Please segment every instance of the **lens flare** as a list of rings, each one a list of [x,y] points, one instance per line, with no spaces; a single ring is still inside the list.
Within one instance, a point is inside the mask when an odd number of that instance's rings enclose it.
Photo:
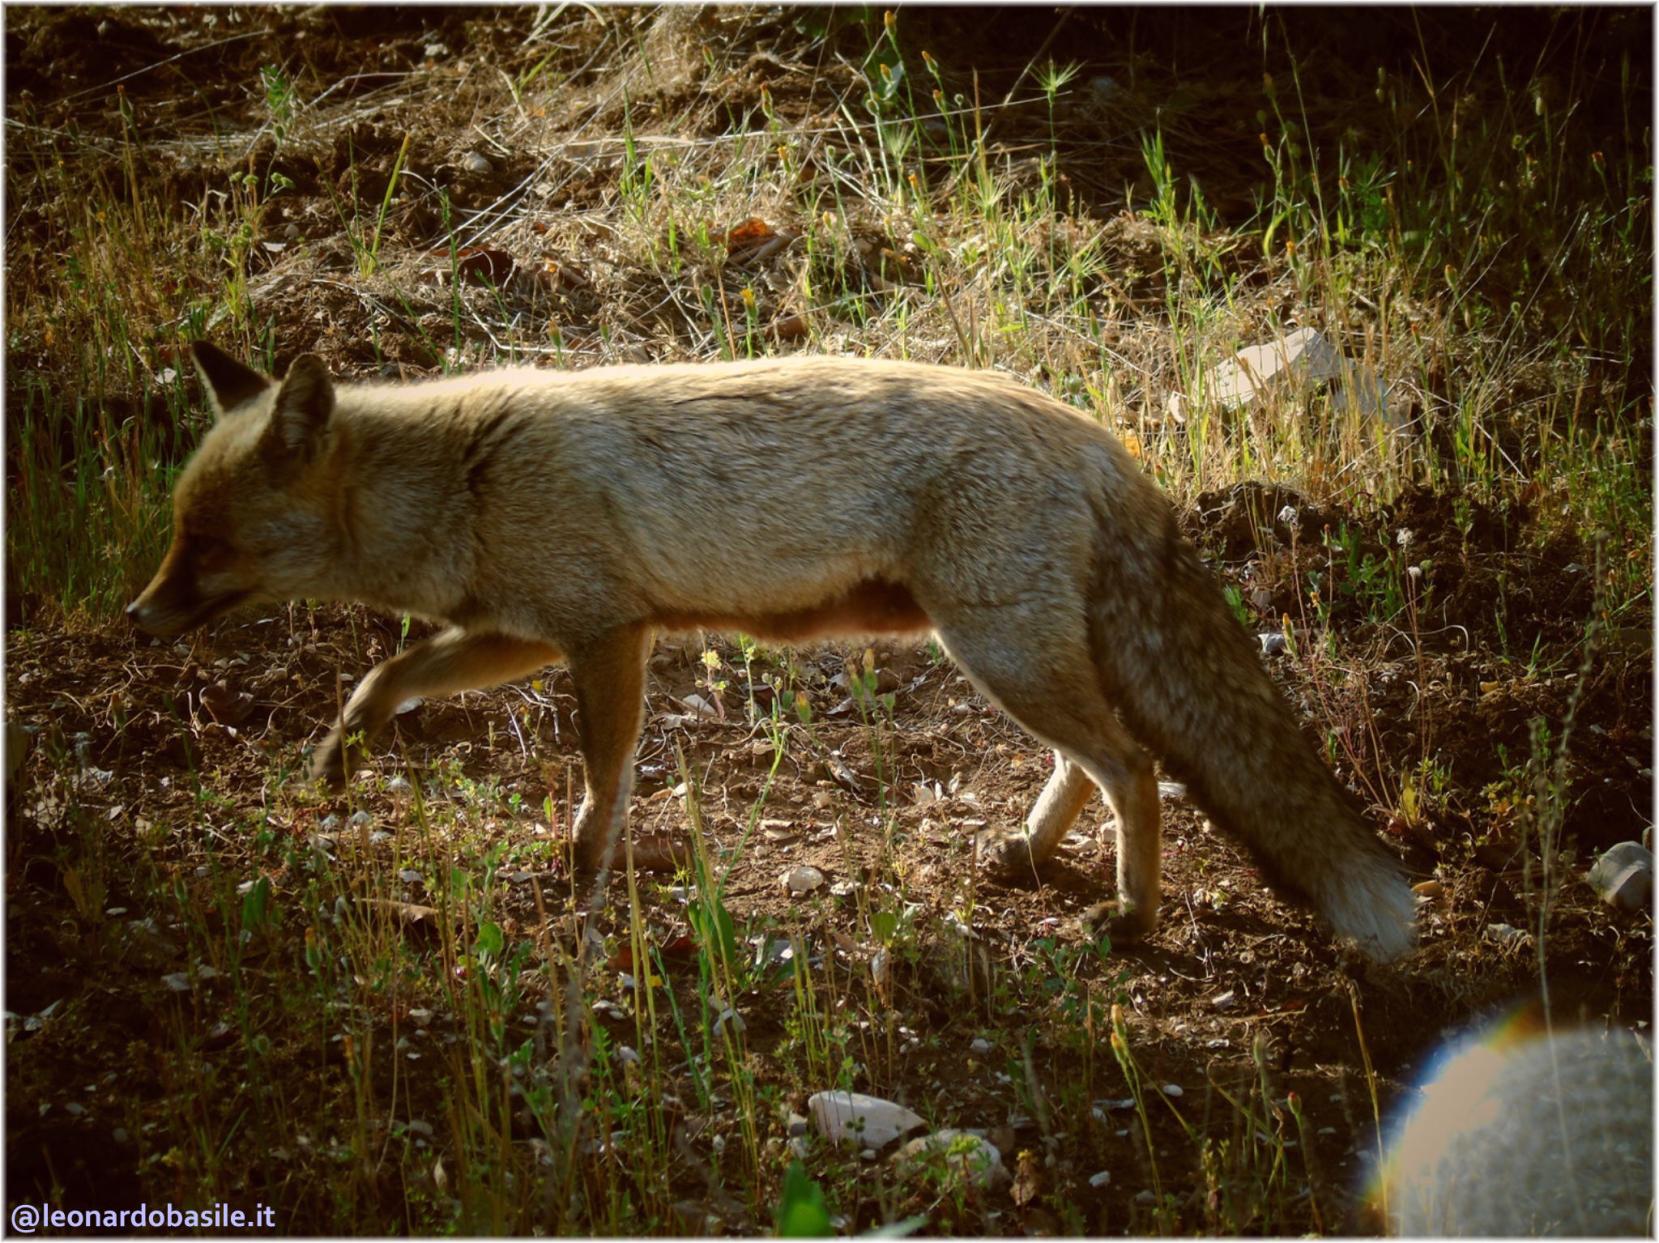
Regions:
[[[1530,1017],[1511,1016],[1475,1038],[1451,1045],[1426,1074],[1421,1093],[1398,1123],[1382,1164],[1371,1180],[1370,1201],[1386,1216],[1391,1233],[1407,1236],[1651,1236],[1653,1231],[1653,1072],[1651,1048],[1629,1032],[1584,1029],[1544,1033]]]

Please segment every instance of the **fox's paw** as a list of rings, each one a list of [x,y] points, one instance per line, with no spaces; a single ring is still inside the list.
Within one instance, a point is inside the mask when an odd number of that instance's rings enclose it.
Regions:
[[[1031,882],[1036,879],[1038,862],[1032,853],[1030,839],[1022,834],[985,830],[975,838],[975,848],[981,867],[998,880]]]
[[[1156,912],[1145,908],[1124,910],[1118,901],[1105,901],[1092,906],[1081,917],[1080,926],[1084,936],[1091,938],[1104,931],[1114,944],[1129,944],[1140,940],[1152,932],[1156,925]]]
[[[603,817],[595,813],[590,802],[585,799],[576,815],[572,831],[572,848],[571,859],[574,869],[580,874],[593,874],[607,864],[615,862],[615,856],[607,857],[608,835]]]

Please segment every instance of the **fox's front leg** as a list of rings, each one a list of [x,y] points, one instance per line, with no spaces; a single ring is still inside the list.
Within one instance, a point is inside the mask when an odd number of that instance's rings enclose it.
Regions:
[[[375,667],[353,692],[340,720],[314,752],[311,769],[313,777],[340,786],[358,762],[361,747],[387,724],[399,704],[412,697],[438,697],[506,682],[533,672],[559,659],[562,652],[551,644],[490,633],[474,633],[453,629],[413,645]]]
[[[609,865],[624,828],[633,775],[634,755],[643,721],[645,665],[652,635],[648,625],[623,625],[569,652],[568,662],[577,698],[580,736],[585,768],[585,797],[574,824],[576,865],[591,870]]]

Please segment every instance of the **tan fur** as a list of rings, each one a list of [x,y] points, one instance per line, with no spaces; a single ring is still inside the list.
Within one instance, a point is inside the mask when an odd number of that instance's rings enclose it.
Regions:
[[[977,686],[1056,752],[1056,770],[1019,835],[1000,847],[1002,867],[1040,866],[1099,787],[1117,815],[1119,838],[1117,935],[1133,937],[1154,927],[1159,895],[1159,804],[1149,750],[1160,756],[1218,822],[1242,835],[1283,883],[1308,895],[1333,926],[1378,958],[1400,954],[1412,944],[1413,895],[1306,742],[1161,495],[1119,443],[1088,418],[1001,375],[903,363],[817,358],[559,372],[512,369],[410,386],[333,386],[316,358],[298,359],[280,387],[201,344],[196,357],[222,414],[176,487],[174,543],[159,573],[129,611],[146,630],[171,634],[248,599],[336,598],[447,621],[454,628],[385,662],[364,679],[314,759],[318,774],[341,781],[354,763],[344,740],[382,727],[399,701],[516,679],[562,656],[575,682],[588,784],[576,831],[584,862],[606,858],[624,821],[642,712],[644,663],[655,631],[705,626],[786,641],[833,633],[932,630]]]

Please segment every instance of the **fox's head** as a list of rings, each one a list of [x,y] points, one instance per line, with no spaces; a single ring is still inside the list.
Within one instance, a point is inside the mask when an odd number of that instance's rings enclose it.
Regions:
[[[333,387],[323,363],[314,354],[295,358],[281,384],[234,360],[207,342],[194,342],[190,349],[218,418],[175,485],[172,543],[154,578],[125,611],[142,630],[167,637],[203,623],[246,601],[295,598],[315,593],[334,547],[335,480],[331,479]]]

